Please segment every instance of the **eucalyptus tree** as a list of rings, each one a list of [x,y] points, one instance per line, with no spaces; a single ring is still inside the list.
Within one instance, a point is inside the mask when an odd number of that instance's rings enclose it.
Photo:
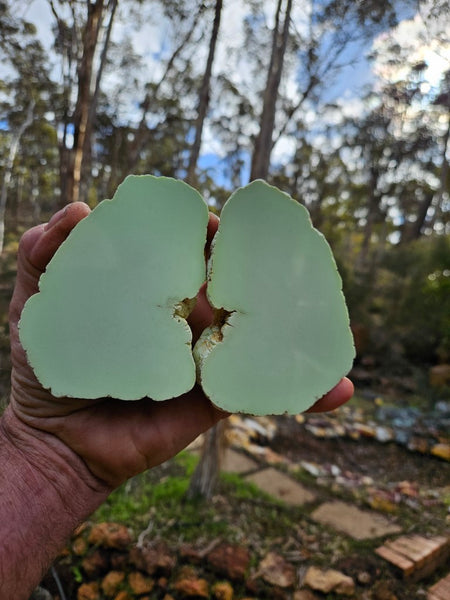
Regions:
[[[36,36],[36,30],[33,24],[11,12],[12,5],[7,2],[0,2],[0,54],[3,66],[2,77],[0,81],[1,97],[0,105],[1,113],[1,137],[5,138],[5,143],[2,147],[3,155],[2,181],[0,196],[0,249],[3,245],[8,195],[14,183],[16,204],[26,180],[29,185],[23,195],[35,196],[36,186],[32,184],[31,179],[36,180],[40,165],[40,152],[30,155],[30,140],[23,144],[28,131],[32,129],[35,133],[46,126],[46,116],[49,98],[54,88],[50,79],[46,53]],[[25,161],[23,155],[28,154],[30,161]],[[19,176],[13,178],[13,172]]]
[[[186,180],[190,183],[195,184],[197,163],[199,157],[202,138],[204,124],[210,100],[210,91],[212,72],[218,36],[219,34],[223,3],[223,0],[216,0],[215,5],[213,24],[209,44],[208,55],[205,68],[200,87],[197,114],[194,127],[194,140],[190,152]]]
[[[363,46],[378,32],[394,24],[397,18],[395,1],[387,0],[380,2],[373,0],[363,3],[356,3],[350,0],[328,0],[324,2],[309,2],[300,6],[290,2],[278,0],[276,4],[270,56],[266,72],[267,76],[260,95],[262,107],[252,154],[252,165],[250,178],[268,177],[273,148],[283,136],[295,134],[295,123],[308,101],[315,109],[327,95],[329,100],[333,82],[345,66],[355,61]],[[267,27],[265,18],[260,20],[261,26],[252,28],[253,35],[261,35]]]
[[[48,0],[54,19],[55,50],[60,57],[63,76],[63,81],[59,96],[59,105],[57,109],[59,121],[58,126],[62,131],[60,138],[60,160],[61,198],[63,203],[80,200],[80,188],[83,170],[90,153],[91,138],[96,112],[96,107],[109,45],[118,0],[99,0],[84,2],[72,2],[68,0]]]

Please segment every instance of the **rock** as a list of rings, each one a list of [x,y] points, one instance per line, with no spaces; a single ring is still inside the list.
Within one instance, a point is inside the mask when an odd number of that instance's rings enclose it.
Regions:
[[[118,592],[120,587],[125,579],[125,573],[118,571],[110,571],[103,579],[101,584],[101,588],[104,594],[108,597],[112,597]]]
[[[333,569],[324,570],[313,566],[307,570],[303,583],[307,586],[315,590],[325,593],[333,592],[339,595],[345,595],[350,596],[354,594],[355,590],[355,585],[353,579],[340,572]]]
[[[293,587],[296,581],[296,571],[293,565],[289,563],[281,556],[273,552],[269,552],[261,562],[258,569],[258,574],[266,583],[283,588]]]
[[[419,495],[419,487],[417,482],[413,482],[406,480],[397,483],[396,488],[395,488],[400,494],[415,498]]]
[[[375,429],[375,439],[381,443],[385,443],[393,440],[394,437],[394,433],[392,429],[388,427],[382,426],[377,426]]]
[[[140,547],[134,546],[130,552],[130,562],[140,570],[144,571],[150,575],[154,575],[156,573],[160,573],[166,575],[170,575],[176,564],[176,559],[165,544],[160,543],[154,546],[146,545]]]
[[[92,553],[84,557],[81,564],[83,569],[88,576],[92,578],[97,577],[108,570],[110,566],[110,564],[107,552],[101,549],[95,549]]]
[[[355,429],[361,437],[372,438],[376,437],[376,429],[372,426],[367,424],[361,423],[355,423],[354,426]]]
[[[88,542],[92,544],[109,548],[122,550],[128,547],[132,541],[131,536],[126,526],[120,524],[104,522],[93,526],[89,535]]]
[[[206,557],[210,565],[218,572],[222,574],[226,577],[233,580],[243,580],[249,565],[250,557],[248,550],[243,546],[224,543],[217,545]]]
[[[370,507],[378,511],[389,513],[393,513],[397,510],[397,506],[388,493],[383,490],[375,490],[370,494],[368,499]]]
[[[213,597],[217,600],[233,600],[234,592],[233,588],[230,583],[226,582],[220,582],[222,583],[217,583],[213,585],[212,591]]]
[[[85,583],[80,586],[77,592],[77,600],[100,600],[100,593],[99,586],[97,582],[93,582],[91,583]]]
[[[110,562],[112,570],[126,570],[128,563],[128,554],[123,552],[110,552]]]
[[[318,463],[306,461],[302,460],[300,464],[302,468],[314,477],[317,477],[325,475],[326,473],[325,469],[320,465]]]
[[[209,587],[208,583],[205,579],[197,578],[183,578],[176,581],[174,585],[175,590],[180,593],[184,597],[192,597],[209,598]]]
[[[86,552],[88,548],[88,546],[87,542],[83,537],[79,536],[74,539],[72,543],[72,552],[77,556],[83,556]]]
[[[53,600],[53,598],[49,591],[44,588],[39,586],[39,587],[35,588],[29,600]]]
[[[121,590],[115,597],[114,600],[133,600],[132,596],[126,591],[125,590]],[[146,600],[143,598],[141,598],[141,600]]]
[[[318,596],[312,592],[308,590],[299,590],[294,593],[293,600],[319,600]]]
[[[358,583],[362,585],[368,585],[372,582],[372,577],[369,572],[365,571],[363,571],[358,573],[357,578]]]
[[[202,552],[190,544],[185,543],[181,545],[179,551],[179,555],[182,560],[187,561],[193,564],[200,564],[204,557]]]
[[[435,445],[431,448],[431,454],[438,457],[448,461],[450,461],[450,444],[440,443]]]
[[[133,593],[137,595],[145,594],[151,592],[154,586],[154,580],[149,577],[142,574],[142,573],[135,571],[137,572],[131,572],[128,577],[128,582]]]
[[[450,385],[450,364],[444,364],[431,367],[429,371],[429,382],[431,386],[437,388],[444,387]]]
[[[424,454],[428,453],[429,449],[429,445],[427,440],[423,438],[417,437],[413,437],[408,440],[407,446],[409,450],[418,452]]]

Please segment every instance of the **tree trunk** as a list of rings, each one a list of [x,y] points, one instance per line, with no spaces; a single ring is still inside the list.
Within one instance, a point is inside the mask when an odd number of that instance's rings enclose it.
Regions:
[[[88,16],[84,30],[82,43],[83,53],[77,70],[78,80],[78,90],[76,104],[73,118],[74,132],[74,141],[71,159],[68,166],[67,179],[66,202],[75,202],[79,200],[82,164],[86,138],[90,126],[89,122],[90,116],[91,89],[93,74],[93,63],[99,35],[104,5],[104,0],[98,0],[94,3],[88,2]]]
[[[151,94],[147,92],[142,103],[142,116],[133,141],[128,154],[128,164],[127,162],[128,173],[132,173],[135,170],[138,163],[140,154],[146,143],[148,130],[146,122],[148,112],[151,106],[152,101],[157,99],[159,90],[172,69],[175,61],[187,44],[188,44],[205,9],[204,3],[200,2],[199,8],[192,22],[191,26],[180,43],[176,48],[168,61],[163,74],[159,81],[155,85]]]
[[[95,84],[89,106],[89,111],[86,128],[86,133],[84,141],[81,170],[80,194],[79,199],[86,202],[88,198],[88,192],[91,180],[92,164],[92,139],[95,128],[97,113],[98,98],[109,46],[114,19],[118,3],[118,0],[110,0],[108,8],[110,12],[110,18],[106,30],[98,68],[96,75]]]
[[[427,217],[430,207],[434,204],[435,212],[434,216],[429,224],[431,227],[434,225],[442,200],[446,187],[449,165],[446,155],[450,136],[450,115],[449,113],[448,125],[443,140],[443,149],[441,157],[440,178],[439,189],[433,194],[432,192],[428,193],[422,201],[419,207],[416,220],[404,228],[400,243],[407,243],[419,238],[422,235],[427,224]]]
[[[196,183],[196,169],[200,151],[204,123],[209,105],[210,97],[210,85],[212,70],[220,24],[223,0],[216,0],[215,11],[212,32],[210,40],[208,56],[200,90],[197,117],[195,125],[195,135],[193,144],[191,148],[186,178],[187,182],[193,185]]]
[[[11,180],[14,163],[20,143],[22,137],[27,128],[33,123],[33,114],[35,102],[31,101],[28,107],[25,119],[14,135],[13,135],[5,167],[3,180],[0,195],[0,255],[3,251],[5,228],[5,220],[8,192],[8,188]]]
[[[191,478],[189,488],[186,496],[191,499],[199,498],[210,499],[212,496],[218,480],[220,469],[221,456],[224,445],[224,422],[221,421],[204,434],[204,443],[201,455],[200,460]]]
[[[368,201],[366,221],[363,233],[363,239],[360,252],[357,258],[356,268],[361,273],[365,273],[370,270],[369,259],[371,241],[374,227],[378,216],[380,200],[377,190],[379,175],[378,169],[374,167],[371,169],[369,197]]]
[[[268,174],[273,143],[272,139],[275,122],[275,114],[284,61],[289,31],[292,0],[287,0],[284,16],[284,21],[281,25],[283,0],[278,0],[272,43],[271,56],[268,71],[266,86],[263,96],[263,107],[261,115],[259,132],[256,138],[252,160],[250,180],[261,178],[266,179]]]

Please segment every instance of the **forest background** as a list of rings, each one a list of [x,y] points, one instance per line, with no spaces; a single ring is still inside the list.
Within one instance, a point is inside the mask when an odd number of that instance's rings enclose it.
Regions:
[[[42,221],[65,203],[82,199],[92,207],[112,193],[129,172],[181,177],[198,188],[214,211],[218,212],[231,191],[255,178],[263,178],[287,192],[309,209],[314,224],[329,240],[341,271],[358,352],[356,377],[361,383],[416,393],[426,388],[430,366],[450,363],[450,268],[449,209],[450,45],[448,6],[446,1],[347,0],[179,0],[0,0],[0,245],[3,250],[0,263],[1,393],[5,400],[9,375],[7,307],[15,270],[15,254],[21,232]]]

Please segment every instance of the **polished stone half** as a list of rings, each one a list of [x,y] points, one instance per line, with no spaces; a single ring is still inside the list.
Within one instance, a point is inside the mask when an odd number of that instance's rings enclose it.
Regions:
[[[30,363],[43,386],[50,389],[54,395],[87,398],[112,397],[131,400],[148,396],[158,400],[177,396],[192,388],[196,378],[191,346],[191,332],[185,318],[205,277],[204,249],[208,218],[207,205],[199,194],[187,184],[173,179],[146,175],[128,177],[118,189],[113,199],[100,203],[90,215],[79,223],[58,250],[40,280],[40,292],[29,299],[22,314],[20,325],[20,337]]]
[[[351,368],[355,352],[341,281],[331,250],[323,235],[313,228],[307,210],[287,195],[261,181],[256,181],[232,194],[222,211],[220,226],[214,240],[208,271],[208,299],[217,310],[215,325],[204,331],[194,350],[201,384],[207,396],[218,406],[231,412],[245,412],[255,414],[297,413],[307,409],[334,386]]]

